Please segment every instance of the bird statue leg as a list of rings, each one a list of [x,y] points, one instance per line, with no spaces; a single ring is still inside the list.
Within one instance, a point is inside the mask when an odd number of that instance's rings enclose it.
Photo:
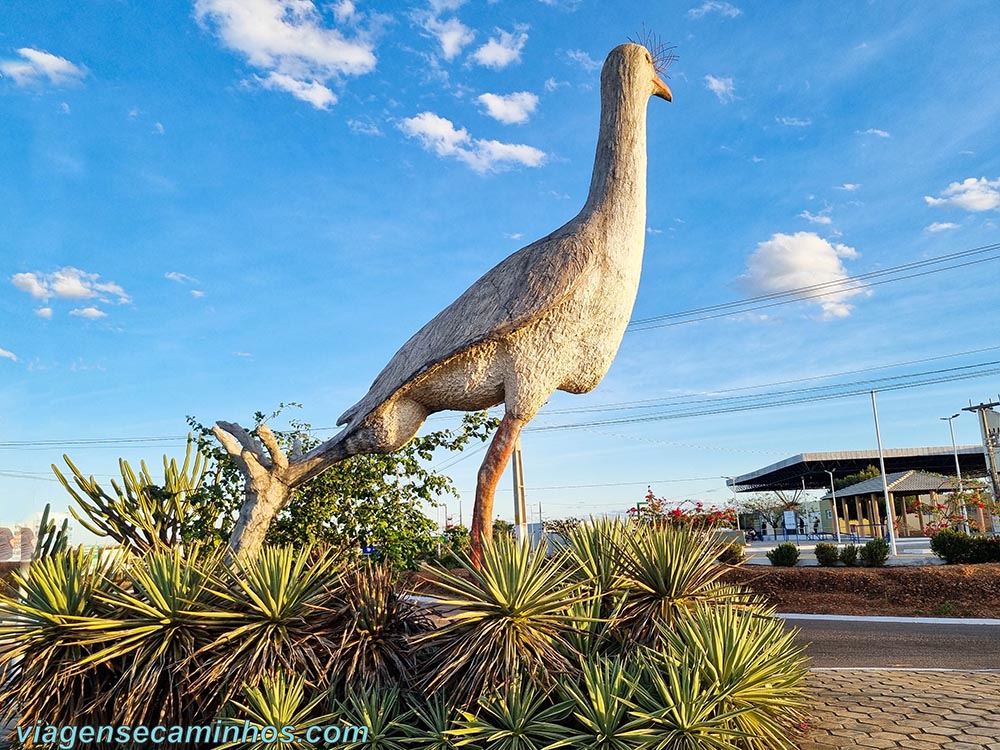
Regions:
[[[238,554],[254,554],[262,545],[271,521],[290,499],[294,485],[288,481],[289,460],[280,447],[274,434],[267,425],[260,425],[257,429],[258,436],[266,449],[266,454],[260,444],[248,431],[236,423],[220,422],[213,429],[214,434],[242,471],[245,478],[245,500],[230,539],[230,549],[227,560]]]
[[[522,420],[505,414],[494,436],[478,473],[477,485],[471,532],[471,550],[472,562],[477,568],[481,564],[482,545],[492,539],[492,521],[495,491],[500,477],[511,457],[519,435],[527,420]]]

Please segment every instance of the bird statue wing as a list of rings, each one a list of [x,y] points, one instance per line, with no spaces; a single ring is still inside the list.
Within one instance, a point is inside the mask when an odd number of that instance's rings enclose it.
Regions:
[[[595,261],[594,244],[583,242],[568,224],[556,232],[525,247],[505,259],[485,274],[459,297],[424,326],[405,343],[376,378],[367,394],[339,418],[337,425],[359,423],[406,384],[427,371],[478,344],[496,339],[540,317],[573,292]]]

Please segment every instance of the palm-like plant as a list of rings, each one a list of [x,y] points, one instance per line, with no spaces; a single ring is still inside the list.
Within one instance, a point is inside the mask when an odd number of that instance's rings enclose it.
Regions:
[[[795,632],[787,631],[771,610],[738,608],[728,605],[714,607],[699,607],[679,618],[672,629],[663,633],[668,651],[681,661],[694,654],[701,680],[720,696],[720,711],[734,713],[731,726],[744,736],[740,746],[753,750],[782,750],[795,747],[789,736],[802,719],[802,710],[805,706],[803,681],[807,673],[802,648],[794,643]]]
[[[537,750],[556,745],[569,734],[562,721],[570,709],[567,702],[552,703],[550,696],[527,679],[522,678],[505,687],[502,692],[493,692],[479,701],[478,712],[461,711],[457,727],[450,732],[456,737],[456,746],[488,747],[492,750]]]
[[[407,736],[407,745],[420,750],[453,750],[457,747],[455,739],[449,731],[455,728],[456,712],[446,699],[437,694],[425,702],[415,697],[411,697],[410,708],[413,720],[403,728]]]
[[[636,728],[630,718],[628,704],[633,692],[632,682],[637,678],[621,657],[611,659],[600,657],[588,660],[582,664],[580,682],[568,680],[561,681],[560,690],[570,702],[577,730],[561,742],[560,746],[593,750],[631,750],[636,747],[630,738],[630,731]]]
[[[331,637],[339,642],[331,671],[343,685],[360,686],[406,684],[416,672],[411,638],[431,629],[431,622],[424,607],[407,594],[400,582],[398,573],[386,563],[361,562],[343,573],[338,582],[332,606]]]
[[[448,593],[436,598],[439,605],[458,609],[446,625],[419,638],[418,642],[428,659],[429,674],[424,684],[428,691],[445,689],[457,705],[467,706],[482,693],[511,683],[524,674],[542,686],[549,686],[557,675],[571,671],[574,665],[567,636],[575,627],[574,619],[568,610],[572,605],[585,599],[562,560],[547,560],[544,549],[535,549],[511,539],[499,538],[483,547],[480,566],[476,568],[466,559],[461,560],[466,578],[444,570],[436,571],[434,585]]]
[[[307,686],[315,688],[324,683],[338,646],[331,634],[329,610],[326,606],[336,585],[338,560],[332,556],[314,556],[309,549],[270,546],[251,558],[237,558],[230,567],[222,566],[211,587],[222,603],[223,612],[200,614],[210,628],[212,639],[192,656],[200,666],[192,687],[198,691],[215,691],[222,687],[222,699],[228,699],[239,686],[256,684],[263,674],[281,672],[303,675]]]
[[[31,725],[38,721],[53,725],[79,723],[84,716],[96,724],[112,716],[101,700],[120,675],[120,664],[93,665],[85,661],[95,649],[82,643],[90,624],[102,621],[106,611],[96,595],[110,587],[108,566],[92,559],[91,554],[82,548],[61,552],[34,561],[27,575],[15,572],[11,583],[0,595],[0,717],[6,722],[18,718],[20,725]]]
[[[698,656],[690,653],[680,660],[644,648],[637,656],[638,669],[632,679],[632,696],[626,700],[634,721],[629,730],[622,733],[623,738],[635,742],[643,750],[740,750],[739,742],[746,737],[733,724],[740,710],[727,710],[723,696],[719,694],[712,683],[703,679]]]
[[[227,707],[222,737],[226,737],[226,728],[231,727],[241,728],[240,739],[219,745],[218,750],[233,748],[240,750],[278,750],[283,747],[290,750],[309,749],[318,746],[306,740],[304,735],[307,727],[321,725],[335,718],[332,713],[317,715],[316,707],[328,698],[327,692],[319,692],[307,701],[302,675],[290,677],[281,672],[265,675],[258,686],[247,686],[244,691],[245,702],[232,700]],[[281,732],[291,726],[291,740]],[[276,728],[282,731],[264,733],[265,728]],[[246,731],[247,741],[241,739]]]
[[[348,739],[344,736],[342,747],[352,750],[406,750],[407,734],[412,734],[412,729],[408,724],[412,712],[405,708],[399,689],[395,687],[364,687],[359,689],[349,691],[345,700],[334,702],[332,712],[353,726],[367,728],[367,732],[364,738]]]
[[[130,725],[174,725],[198,723],[212,719],[219,706],[212,693],[192,695],[194,668],[191,656],[211,640],[207,624],[224,612],[224,601],[210,587],[221,567],[221,554],[193,547],[184,552],[177,548],[151,551],[137,558],[126,559],[122,580],[94,594],[106,609],[106,618],[77,626],[86,643],[97,648],[79,664],[120,664],[122,677],[105,697],[119,723]]]
[[[680,614],[702,603],[717,603],[729,600],[747,602],[751,600],[741,588],[720,584],[719,579],[726,568],[716,562],[720,551],[726,545],[710,533],[699,532],[686,527],[665,526],[660,528],[640,529],[625,538],[622,548],[622,575],[620,583],[627,597],[621,609],[619,637],[624,641],[655,647],[661,643],[661,626],[671,626]]]

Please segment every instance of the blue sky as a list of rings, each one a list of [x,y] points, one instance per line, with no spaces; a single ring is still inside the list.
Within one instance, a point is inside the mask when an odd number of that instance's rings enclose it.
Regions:
[[[12,0],[0,11],[0,520],[28,519],[49,501],[64,509],[68,499],[47,468],[64,453],[99,479],[115,474],[118,456],[158,465],[162,453],[181,454],[186,416],[244,421],[287,400],[304,404],[298,416],[325,429],[366,391],[374,376],[412,333],[500,259],[572,218],[587,195],[597,128],[599,67],[608,51],[646,26],[677,47],[678,61],[668,70],[675,101],[649,103],[648,231],[634,321],[885,271],[888,283],[829,294],[771,307],[743,306],[663,328],[633,325],[605,382],[585,397],[557,393],[530,427],[584,426],[524,433],[527,501],[550,517],[624,510],[644,495],[646,483],[670,499],[726,500],[724,479],[803,451],[874,448],[870,401],[865,394],[737,412],[756,393],[859,382],[858,391],[938,369],[941,383],[881,393],[879,407],[886,447],[949,444],[944,417],[1000,392],[997,290],[995,253],[918,268],[933,272],[907,279],[891,269],[997,242],[1000,205],[1000,61],[996,39],[1000,6],[991,2],[731,3],[699,0],[649,3],[432,1],[412,4],[251,0],[145,3],[110,0],[75,3]],[[451,467],[470,514],[479,452]],[[966,414],[954,421],[959,444],[979,442],[975,418]],[[506,477],[496,507],[509,518]],[[156,440],[67,445],[68,440]],[[428,429],[457,423],[439,414]]]

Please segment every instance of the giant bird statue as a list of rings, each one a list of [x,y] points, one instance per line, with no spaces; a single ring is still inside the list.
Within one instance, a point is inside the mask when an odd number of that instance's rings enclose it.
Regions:
[[[602,380],[616,355],[632,310],[639,282],[646,229],[646,107],[651,95],[670,101],[673,95],[657,73],[663,51],[628,42],[610,51],[601,73],[601,121],[589,197],[578,215],[560,228],[511,255],[489,271],[408,340],[377,377],[366,395],[337,420],[345,428],[331,439],[304,454],[285,455],[265,424],[257,432],[267,451],[241,426],[220,421],[213,431],[246,475],[246,499],[230,543],[234,553],[257,550],[271,521],[288,500],[293,489],[339,461],[356,454],[393,452],[412,439],[429,414],[444,410],[478,410],[504,403],[505,412],[479,471],[471,533],[474,558],[491,534],[494,491],[520,432],[556,389],[577,394],[591,391]]]

